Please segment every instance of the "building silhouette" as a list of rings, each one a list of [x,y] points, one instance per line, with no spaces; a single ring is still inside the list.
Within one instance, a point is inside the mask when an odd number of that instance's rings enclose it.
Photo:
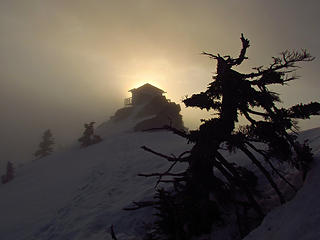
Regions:
[[[150,102],[151,101],[156,97],[164,97],[163,94],[166,93],[166,92],[148,83],[147,83],[137,88],[135,88],[128,91],[131,92],[132,96],[133,97],[127,98],[125,100],[125,106],[128,106],[133,105],[131,106],[139,105]]]

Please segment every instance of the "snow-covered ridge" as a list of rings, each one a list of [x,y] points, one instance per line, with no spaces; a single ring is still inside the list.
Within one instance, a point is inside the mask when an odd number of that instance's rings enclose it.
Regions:
[[[27,164],[16,171],[16,177],[12,182],[0,186],[0,240],[61,239],[106,239],[110,237],[108,231],[109,226],[113,224],[120,235],[136,235],[144,228],[143,222],[152,216],[150,209],[134,212],[121,210],[133,201],[137,201],[153,195],[154,189],[154,179],[145,179],[136,175],[141,172],[162,171],[167,167],[167,162],[140,149],[143,144],[163,152],[178,154],[188,148],[185,140],[168,132],[142,133],[134,133],[127,128],[117,129],[113,128],[111,132],[107,129],[101,129],[104,141],[98,144],[82,149],[76,146],[66,152],[53,155]]]
[[[139,177],[136,174],[164,171],[168,165],[166,161],[142,150],[139,146],[146,145],[158,151],[169,154],[178,154],[190,148],[184,139],[167,132],[131,132],[128,120],[121,128],[106,127],[99,130],[105,141],[81,150],[77,145],[62,153],[55,154],[37,161],[29,163],[22,167],[17,169],[16,177],[12,182],[0,186],[0,240],[11,240],[86,239],[95,240],[110,239],[109,228],[111,224],[115,225],[115,230],[119,239],[137,239],[145,230],[145,225],[152,217],[152,208],[129,212],[121,210],[133,201],[137,201],[152,197],[154,190],[155,179]],[[320,128],[306,131],[301,134],[301,139],[308,138],[315,155],[315,166],[310,172],[303,187],[292,201],[270,212],[260,227],[245,239],[320,239],[317,225],[320,214],[320,204],[317,204],[319,197],[320,168],[318,163],[320,156]],[[236,153],[233,157],[238,158]]]

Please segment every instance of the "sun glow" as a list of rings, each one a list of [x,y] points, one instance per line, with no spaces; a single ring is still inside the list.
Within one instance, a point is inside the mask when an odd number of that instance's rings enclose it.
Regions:
[[[127,86],[129,87],[126,87],[125,92],[126,92],[126,96],[131,97],[131,93],[128,91],[135,88],[138,88],[147,83],[148,83],[156,87],[161,88],[158,83],[158,82],[154,80],[151,78],[138,78],[140,79],[132,80]]]
[[[152,72],[148,71],[150,72],[140,73],[130,74],[128,77],[128,75],[124,78],[126,78],[125,92],[129,95],[131,95],[127,92],[132,89],[137,88],[147,83],[148,83],[158,88],[166,90],[165,89],[166,81],[167,77],[162,74],[157,73],[159,72]]]
[[[172,67],[167,58],[150,58],[144,57],[146,58],[134,58],[128,61],[126,66],[126,70],[121,77],[125,80],[125,85],[124,85],[126,92],[131,89],[139,87],[147,83],[154,85],[154,86],[165,90],[167,86],[168,79],[170,78],[170,71]]]
[[[154,77],[141,77],[133,81],[130,85],[129,89],[137,88],[147,83],[148,83],[159,88],[161,88],[160,83],[159,85],[159,81],[155,80]]]

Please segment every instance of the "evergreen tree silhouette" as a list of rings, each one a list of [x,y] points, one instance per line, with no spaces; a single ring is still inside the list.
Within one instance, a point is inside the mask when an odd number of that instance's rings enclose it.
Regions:
[[[53,151],[54,140],[51,132],[49,128],[48,130],[45,131],[42,137],[42,140],[39,145],[39,148],[34,154],[35,157],[42,158],[51,154]]]
[[[241,64],[246,58],[246,51],[249,46],[249,40],[241,36],[242,49],[238,58],[224,57],[204,52],[202,53],[217,61],[217,72],[206,91],[191,96],[183,101],[187,107],[197,107],[202,109],[213,110],[218,113],[218,117],[204,120],[199,129],[190,133],[187,138],[195,144],[191,151],[190,160],[190,168],[194,186],[207,197],[214,181],[213,167],[223,167],[229,171],[241,182],[236,170],[220,153],[221,146],[224,142],[231,149],[241,150],[263,173],[277,193],[282,203],[284,199],[278,188],[272,180],[270,175],[251,152],[256,150],[250,142],[258,142],[265,143],[268,147],[268,151],[263,154],[265,158],[276,157],[284,161],[292,161],[292,150],[299,154],[295,142],[296,134],[289,134],[288,131],[296,129],[296,119],[304,119],[319,114],[320,104],[315,102],[307,104],[299,104],[287,109],[278,107],[275,103],[280,102],[279,95],[268,88],[269,85],[279,84],[283,85],[289,81],[294,80],[295,76],[286,76],[296,68],[296,63],[315,59],[304,49],[300,52],[292,51],[284,51],[280,57],[274,57],[271,65],[266,68],[261,67],[255,68],[256,72],[245,74],[236,71],[231,68]],[[235,130],[235,124],[238,120],[239,115],[243,115],[249,123]],[[256,211],[262,213],[244,185],[241,187],[247,194]],[[302,163],[294,163],[299,165]]]
[[[303,172],[305,176],[312,158],[311,150],[306,143],[302,144],[297,142],[297,119],[308,119],[312,115],[320,115],[320,103],[298,104],[288,108],[279,107],[280,98],[278,94],[270,90],[269,86],[278,84],[283,85],[290,81],[295,80],[295,76],[289,74],[295,70],[298,62],[308,62],[314,59],[306,50],[296,51],[283,51],[279,57],[274,57],[272,63],[267,67],[256,67],[252,73],[242,73],[234,70],[233,68],[242,64],[247,58],[246,53],[250,45],[248,39],[241,35],[242,48],[238,57],[222,56],[204,52],[202,53],[217,61],[217,71],[206,90],[183,100],[186,107],[195,107],[216,112],[218,117],[203,120],[198,130],[186,132],[167,126],[163,127],[187,139],[194,144],[190,151],[184,152],[178,157],[165,155],[154,151],[144,146],[144,150],[165,158],[173,163],[167,171],[163,173],[139,174],[146,177],[159,176],[158,184],[165,177],[175,177],[171,180],[167,180],[163,182],[173,182],[176,194],[166,195],[155,202],[146,205],[167,205],[173,206],[174,219],[168,219],[170,215],[159,211],[161,230],[174,228],[174,232],[166,232],[173,240],[178,228],[181,239],[188,239],[195,235],[210,231],[211,224],[218,219],[216,215],[207,213],[211,210],[216,213],[225,211],[217,206],[228,204],[235,209],[239,225],[239,229],[243,236],[247,234],[250,227],[240,221],[246,217],[239,215],[238,208],[253,209],[256,214],[256,221],[261,221],[265,214],[264,210],[257,202],[253,183],[257,181],[255,175],[247,169],[236,165],[220,153],[226,146],[229,151],[240,151],[251,161],[267,180],[278,196],[281,204],[286,200],[281,190],[274,180],[269,168],[281,179],[294,190],[297,190],[281,173],[274,165],[271,158],[281,160],[278,162],[287,162]],[[178,162],[187,162],[189,167],[184,173],[172,173],[172,169]],[[241,114],[247,120],[248,124],[235,128]],[[256,142],[261,143],[266,148],[257,148]],[[218,177],[213,170],[219,171],[223,177]],[[175,222],[176,226],[167,226],[168,222]],[[247,201],[239,200],[239,196],[245,196]],[[136,203],[136,208],[144,207],[145,205]],[[189,206],[197,206],[197,213],[194,212],[194,207]],[[255,157],[261,155],[262,159]]]
[[[1,177],[2,183],[4,184],[10,181],[14,178],[14,168],[12,162],[8,161],[6,170],[6,174]]]
[[[95,122],[89,122],[91,123],[86,124],[88,123],[84,124],[85,131],[84,129],[83,135],[77,140],[81,143],[81,147],[87,147],[93,144],[95,144],[102,141],[102,138],[99,136],[94,134],[94,126]]]

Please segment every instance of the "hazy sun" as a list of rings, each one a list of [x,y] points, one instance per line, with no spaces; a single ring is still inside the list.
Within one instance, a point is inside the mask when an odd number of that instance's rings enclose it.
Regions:
[[[134,88],[137,88],[147,83],[151,84],[156,87],[163,89],[167,86],[167,81],[170,76],[168,76],[171,67],[167,59],[135,59],[130,61],[127,67],[125,75],[122,75],[126,83],[125,87],[126,92]]]
[[[155,73],[142,73],[138,74],[132,75],[127,79],[126,92],[134,88],[137,88],[147,83],[151,84],[152,85],[161,89],[163,87],[165,79],[165,77],[159,74]]]

